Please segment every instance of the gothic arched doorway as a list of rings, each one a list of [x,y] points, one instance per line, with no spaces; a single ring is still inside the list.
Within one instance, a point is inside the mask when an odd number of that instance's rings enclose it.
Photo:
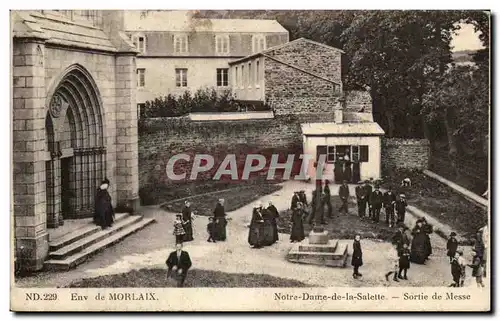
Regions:
[[[65,71],[48,98],[48,110],[46,118],[46,130],[48,155],[46,161],[47,227],[56,227],[63,224],[63,219],[92,217],[94,208],[94,198],[95,192],[100,182],[106,175],[106,155],[102,106],[98,89],[90,74],[82,67],[78,65],[73,65]]]

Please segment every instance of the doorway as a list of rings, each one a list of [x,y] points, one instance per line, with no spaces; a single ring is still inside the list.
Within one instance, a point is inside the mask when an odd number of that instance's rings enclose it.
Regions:
[[[75,195],[71,189],[71,178],[70,180],[71,166],[73,157],[67,157],[61,159],[61,210],[63,219],[67,219],[73,216],[72,209],[73,199]]]

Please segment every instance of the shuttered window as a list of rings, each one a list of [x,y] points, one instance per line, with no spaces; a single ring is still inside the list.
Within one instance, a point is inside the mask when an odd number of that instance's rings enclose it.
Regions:
[[[368,162],[369,160],[369,146],[365,145],[361,145],[360,148],[360,152],[359,159],[360,157],[360,162]]]

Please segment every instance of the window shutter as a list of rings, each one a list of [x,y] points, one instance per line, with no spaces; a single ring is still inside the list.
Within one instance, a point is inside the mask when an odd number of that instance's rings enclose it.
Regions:
[[[369,146],[365,145],[361,145],[363,146],[360,146],[360,162],[368,162],[369,160]]]

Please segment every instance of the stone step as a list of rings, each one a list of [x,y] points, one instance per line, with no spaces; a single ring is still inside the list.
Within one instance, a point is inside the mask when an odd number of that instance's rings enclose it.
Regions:
[[[98,232],[102,230],[101,227],[97,226],[92,223],[89,224],[69,233],[65,234],[58,238],[54,240],[49,242],[49,252],[53,252],[58,250],[70,244],[78,241],[88,236]],[[119,213],[121,214],[116,214],[115,219],[115,224],[124,219],[130,216],[128,213]]]
[[[116,233],[105,238],[99,242],[92,245],[73,255],[60,260],[53,259],[46,261],[44,266],[48,270],[67,271],[86,261],[88,258],[102,250],[118,242],[126,237],[155,222],[155,219],[151,218],[142,218],[140,215],[139,220],[132,224],[127,226]]]
[[[137,215],[133,215],[114,223],[112,227],[107,229],[103,230],[99,227],[99,231],[89,235],[81,239],[67,245],[53,252],[49,252],[49,259],[56,259],[60,260],[72,255],[82,250],[87,247],[99,242],[104,239],[137,222],[141,220],[142,216]]]
[[[298,250],[300,252],[326,252],[333,253],[337,250],[338,240],[329,240],[328,244],[311,244],[307,243],[303,244],[300,244]]]
[[[291,262],[297,263],[318,265],[334,267],[345,267],[347,261],[348,255],[348,247],[346,243],[339,242],[336,249],[334,253],[310,252],[299,252],[298,247],[291,250],[287,256],[287,259]]]

